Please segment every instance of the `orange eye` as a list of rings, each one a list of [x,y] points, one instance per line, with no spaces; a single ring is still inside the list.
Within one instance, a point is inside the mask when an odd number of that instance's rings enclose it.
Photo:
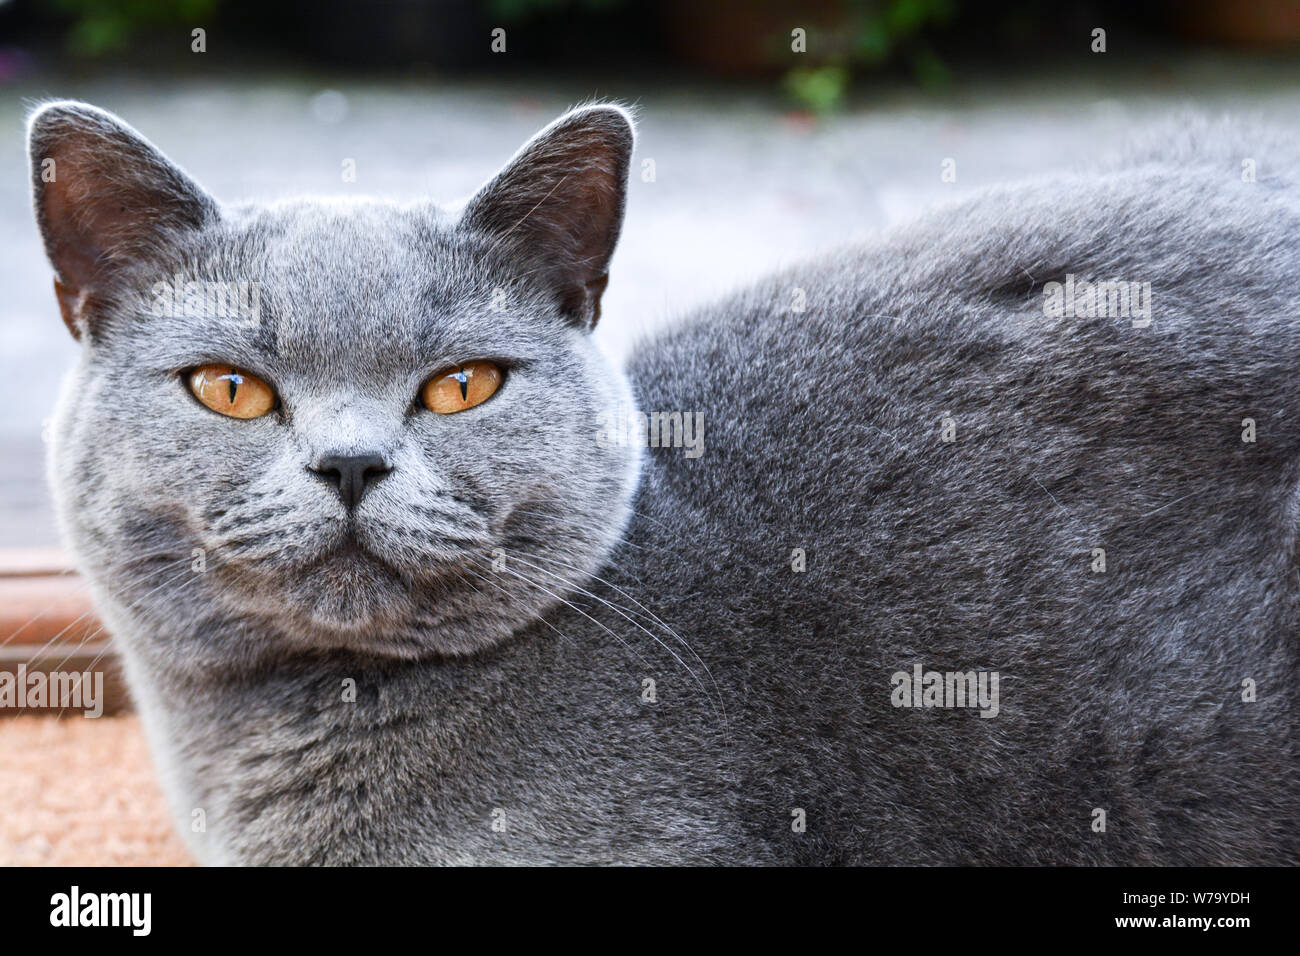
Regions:
[[[276,401],[273,390],[266,382],[254,375],[226,365],[207,365],[190,372],[189,382],[192,392],[207,407],[224,415],[241,419],[250,419],[263,416],[273,409]]]
[[[440,414],[449,414],[469,409],[487,400],[499,388],[502,378],[501,369],[493,363],[485,361],[476,361],[441,372],[427,381],[422,389],[422,400],[428,409]]]

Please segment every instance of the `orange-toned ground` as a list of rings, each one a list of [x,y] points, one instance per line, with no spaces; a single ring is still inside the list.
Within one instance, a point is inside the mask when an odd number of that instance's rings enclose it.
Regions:
[[[95,719],[80,717],[24,716],[0,718],[0,865],[191,865],[193,861],[172,827],[154,772],[138,717],[130,715]]]

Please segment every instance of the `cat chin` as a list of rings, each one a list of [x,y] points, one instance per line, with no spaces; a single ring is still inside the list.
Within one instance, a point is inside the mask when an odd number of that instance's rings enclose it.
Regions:
[[[408,617],[413,607],[409,586],[402,578],[377,559],[350,550],[314,564],[295,575],[284,596],[287,603],[302,609],[309,623],[321,629],[345,634],[362,633],[385,622]]]
[[[407,614],[389,608],[365,617],[335,613],[333,608],[319,604],[296,613],[281,606],[273,612],[264,611],[258,616],[282,635],[284,648],[294,651],[345,651],[374,658],[418,659],[462,657],[481,652],[509,639],[523,622],[487,614],[478,616],[453,614],[442,617],[427,612]],[[355,606],[349,606],[347,612],[355,612]]]
[[[369,656],[398,658],[453,657],[476,653],[506,640],[523,622],[516,619],[515,608],[472,608],[464,586],[445,578],[422,582],[408,578],[367,552],[347,549],[303,567],[240,577],[240,586],[221,589],[227,608],[252,623],[255,632],[278,634],[277,645],[292,651],[347,651]]]

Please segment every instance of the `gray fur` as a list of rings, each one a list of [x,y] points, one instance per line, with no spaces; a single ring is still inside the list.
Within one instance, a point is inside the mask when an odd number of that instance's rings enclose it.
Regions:
[[[121,648],[178,825],[200,860],[213,863],[678,862],[811,863],[1296,863],[1298,547],[1300,539],[1300,326],[1295,309],[1300,203],[1287,147],[1209,127],[1100,170],[988,192],[870,243],[774,276],[643,343],[623,376],[607,366],[588,338],[617,230],[631,139],[626,114],[604,106],[562,119],[463,213],[365,200],[218,209],[176,170],[161,192],[129,173],[134,131],[88,106],[47,105],[31,120],[32,163],[96,130],[118,144],[97,187],[152,215],[109,230],[79,321],[84,349],[60,399],[51,468],[64,533]],[[261,282],[262,318],[255,326],[147,315],[146,289],[178,271],[191,278]],[[285,415],[234,422],[197,405],[176,373],[208,359],[246,366],[278,386]],[[1000,713],[892,707],[890,675],[913,666],[1001,673]],[[1153,322],[1044,316],[1042,287],[1067,275],[1153,283]],[[347,526],[338,498],[303,472],[314,455],[379,447],[396,468],[361,504],[356,535],[377,558],[339,551]],[[499,394],[479,408],[443,419],[410,409],[421,379],[447,363],[483,357],[519,360]],[[598,442],[599,422],[633,397],[642,410],[703,412],[705,454]],[[54,267],[68,283],[59,251],[96,213],[54,224],[36,203]],[[508,230],[520,205],[537,210],[522,239]],[[1240,182],[1242,155],[1258,159],[1259,182]],[[205,548],[207,571],[189,571],[192,549]],[[1240,441],[1245,417],[1257,421],[1258,442]],[[1094,547],[1106,549],[1106,573],[1089,569]],[[1242,701],[1243,678],[1257,682],[1258,701]],[[807,571],[791,570],[794,548],[806,549]]]

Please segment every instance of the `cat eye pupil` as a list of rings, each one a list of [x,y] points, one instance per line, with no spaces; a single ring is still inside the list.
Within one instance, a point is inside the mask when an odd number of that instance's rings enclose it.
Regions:
[[[201,403],[213,410],[230,417],[244,419],[261,417],[274,409],[276,405],[276,396],[271,386],[256,376],[226,365],[205,365],[188,372],[190,390]]]
[[[444,415],[464,411],[480,405],[494,394],[500,386],[503,376],[502,369],[494,362],[483,360],[449,367],[426,381],[421,390],[421,398],[425,407],[431,411]]]
[[[229,384],[229,400],[232,405],[235,403],[238,386],[243,384],[243,378],[232,369],[228,374],[221,377],[228,380]]]

